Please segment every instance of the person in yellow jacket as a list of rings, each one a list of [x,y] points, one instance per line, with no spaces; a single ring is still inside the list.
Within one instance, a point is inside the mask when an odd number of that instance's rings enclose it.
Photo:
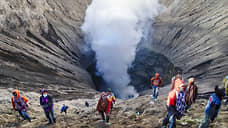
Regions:
[[[223,86],[225,89],[225,95],[228,95],[228,74],[223,80]],[[225,105],[228,105],[228,98],[227,98],[225,103],[227,104]],[[227,107],[227,111],[228,110],[228,106]]]
[[[226,76],[223,80],[223,85],[225,89],[225,93],[227,96],[228,92],[228,76]]]
[[[113,104],[115,104],[116,100],[116,99],[110,88],[108,88],[107,97],[108,95],[108,97],[111,101],[111,109],[110,113],[111,113],[113,108]]]

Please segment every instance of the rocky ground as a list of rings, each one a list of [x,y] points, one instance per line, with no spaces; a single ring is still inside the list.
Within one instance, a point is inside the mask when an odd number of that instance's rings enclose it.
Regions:
[[[102,128],[100,127],[122,128],[143,127],[148,128],[161,126],[161,122],[166,113],[165,102],[168,89],[160,93],[164,96],[159,97],[159,102],[151,104],[150,90],[143,92],[143,95],[134,99],[126,100],[117,100],[111,119],[112,125],[106,126],[99,122],[100,116],[95,110],[98,94],[95,90],[95,86],[90,75],[86,70],[95,58],[84,55],[86,51],[82,33],[80,27],[83,22],[85,11],[91,0],[0,0],[0,127],[38,128],[55,127],[59,128],[66,127],[79,127],[84,128],[89,127]],[[221,84],[221,80],[228,72],[228,0],[159,0],[166,8],[155,20],[153,26],[153,31],[149,42],[138,49],[138,50],[147,48],[148,54],[155,53],[166,58],[160,62],[169,64],[182,69],[186,78],[195,76],[201,92],[211,91],[214,85]],[[33,120],[32,123],[20,120],[17,112],[13,111],[11,107],[10,99],[13,88],[23,90],[22,94],[29,98],[29,113]],[[41,88],[47,88],[55,99],[55,111],[57,118],[57,124],[53,126],[45,126],[47,121],[39,104],[39,92]],[[192,107],[186,117],[179,121],[177,126],[187,128],[189,127],[196,128],[203,117],[206,99],[199,99]],[[140,75],[140,79],[136,82],[140,83],[151,74],[141,73],[148,67],[143,64],[145,60],[155,60],[154,56],[150,55],[141,60],[136,60],[136,67],[144,70],[134,70],[136,75]],[[228,113],[223,106],[219,116],[210,127],[227,128]],[[59,110],[63,103],[67,104],[70,108],[68,115],[60,115]],[[83,105],[85,101],[89,101],[91,107],[87,108]],[[146,85],[140,84],[139,90]],[[151,69],[151,73],[157,70]],[[135,114],[139,111],[139,115]]]
[[[53,128],[157,128],[161,127],[162,120],[166,114],[166,96],[159,97],[159,101],[157,102],[152,101],[151,97],[149,94],[132,99],[128,100],[123,100],[117,99],[117,103],[116,103],[111,116],[111,124],[109,127],[100,121],[101,117],[95,110],[99,95],[97,95],[90,99],[66,100],[62,100],[55,103],[55,112],[57,119],[57,123],[54,125],[46,126],[47,121],[39,104],[39,94],[34,92],[22,92],[22,96],[23,95],[29,98],[29,107],[28,114],[32,117],[32,122],[30,123],[27,121],[22,121],[17,112],[11,109],[10,98],[12,89],[0,89],[0,112],[1,110],[0,119],[0,127],[3,128],[11,127],[24,128],[44,128],[48,127]],[[196,103],[191,108],[189,112],[182,119],[177,121],[177,128],[197,128],[204,115],[204,110],[207,100],[203,99],[198,99]],[[211,124],[210,128],[223,128],[228,127],[228,111],[225,111],[225,107],[223,106],[219,115],[215,122]],[[63,103],[69,106],[69,110],[67,115],[63,114],[60,114],[60,109]],[[90,107],[88,108],[84,106],[85,101],[89,101]],[[138,112],[140,114],[135,114]]]

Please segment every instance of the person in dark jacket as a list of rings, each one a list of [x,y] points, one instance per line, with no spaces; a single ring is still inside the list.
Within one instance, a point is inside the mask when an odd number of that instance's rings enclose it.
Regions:
[[[23,96],[20,96],[20,95],[18,90],[14,90],[12,94],[13,94],[13,97],[11,99],[13,109],[19,112],[20,115],[23,119],[24,120],[28,119],[29,122],[31,122],[31,118],[29,116],[26,112],[27,112],[28,104],[27,106],[28,99]]]
[[[40,103],[40,104],[42,107],[44,111],[45,115],[48,119],[49,120],[48,124],[55,123],[56,123],[56,119],[54,114],[53,103],[52,97],[49,95],[48,94],[47,90],[43,89],[41,90]]]
[[[225,89],[223,88],[218,88],[218,86],[216,86],[215,89],[215,93],[212,94],[209,98],[208,103],[205,109],[205,117],[201,123],[199,127],[200,128],[208,128],[210,124],[211,121],[212,123],[217,116],[220,110],[221,104],[221,102],[225,95]]]

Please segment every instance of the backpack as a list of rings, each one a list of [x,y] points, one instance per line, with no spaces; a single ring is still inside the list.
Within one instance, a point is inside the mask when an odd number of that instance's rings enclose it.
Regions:
[[[198,93],[198,87],[194,84],[195,85],[191,85],[187,87],[185,95],[185,101],[186,105],[190,105],[189,106],[194,103],[197,97]]]
[[[105,112],[108,104],[108,102],[107,95],[108,97],[107,93],[102,93],[98,102],[97,109],[97,111],[101,112]]]
[[[176,107],[177,112],[178,112],[180,117],[182,117],[184,115],[185,107],[185,94],[183,91],[182,93],[180,92],[181,93],[175,92],[179,94],[175,95],[177,96]]]

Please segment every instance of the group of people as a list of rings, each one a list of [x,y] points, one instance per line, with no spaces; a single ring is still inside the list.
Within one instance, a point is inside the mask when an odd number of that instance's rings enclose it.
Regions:
[[[191,106],[195,101],[197,97],[198,93],[198,88],[196,84],[195,83],[195,79],[193,78],[188,79],[188,84],[185,84],[181,72],[179,72],[172,78],[172,82],[170,91],[168,95],[167,104],[167,116],[163,119],[162,128],[166,128],[168,125],[168,128],[175,128],[176,126],[176,119],[181,119]],[[215,89],[215,93],[211,94],[209,98],[208,103],[205,109],[205,116],[200,125],[199,128],[208,128],[211,122],[215,121],[214,120],[217,116],[220,109],[222,100],[228,93],[228,76],[226,76],[223,81],[223,87],[216,86]],[[163,81],[161,77],[160,78],[158,73],[157,72],[153,78],[151,78],[151,87],[153,88],[153,92],[152,99],[155,99],[156,102],[157,100],[159,89],[162,85]],[[226,104],[228,104],[228,100],[227,98]]]
[[[198,93],[198,88],[195,83],[195,79],[193,78],[188,79],[188,84],[185,84],[181,73],[179,71],[172,79],[171,89],[168,95],[167,104],[167,116],[163,119],[162,128],[166,128],[168,124],[168,128],[176,128],[176,119],[181,119],[191,106],[195,101],[197,97]],[[210,123],[214,121],[218,114],[220,109],[222,100],[228,93],[228,76],[226,76],[223,81],[223,87],[215,86],[215,92],[209,98],[208,103],[205,109],[205,116],[200,125],[199,128],[208,128]],[[99,100],[97,106],[97,110],[100,114],[102,118],[102,122],[106,122],[107,125],[110,125],[109,119],[112,112],[113,105],[117,100],[109,87],[107,92],[101,92]],[[54,106],[52,96],[48,95],[48,91],[44,89],[41,89],[40,104],[44,111],[45,115],[48,120],[48,124],[55,124],[56,120],[53,107]],[[28,99],[20,94],[18,90],[14,90],[12,94],[14,95],[11,99],[13,109],[19,112],[20,116],[25,120],[32,121],[30,117],[27,113],[28,105]],[[152,97],[156,102],[159,93],[159,89],[162,85],[163,81],[157,72],[151,80],[151,86],[153,89],[153,93]],[[61,113],[63,112],[67,113],[68,106],[63,105],[61,109]],[[89,106],[88,102],[84,103],[88,108]],[[228,98],[225,103],[228,104]]]
[[[177,73],[177,75],[176,76],[172,78],[172,82],[170,91],[168,96],[167,103],[167,111],[168,113],[166,117],[164,118],[162,126],[165,128],[168,126],[170,128],[175,128],[176,126],[176,119],[181,119],[190,107],[195,101],[197,97],[198,91],[197,84],[196,86],[194,78],[192,78],[188,79],[188,84],[186,85],[181,74],[182,73]]]
[[[28,107],[28,99],[25,97],[20,95],[20,94],[18,90],[14,90],[12,94],[13,94],[13,97],[11,99],[13,109],[19,112],[20,116],[24,119],[22,120],[28,120],[30,122],[32,121],[30,117],[27,113]],[[43,89],[41,91],[40,101],[40,105],[41,105],[48,120],[49,121],[48,124],[56,123],[56,118],[55,118],[53,106],[54,106],[53,101],[51,96],[49,95],[48,94],[47,90]]]

